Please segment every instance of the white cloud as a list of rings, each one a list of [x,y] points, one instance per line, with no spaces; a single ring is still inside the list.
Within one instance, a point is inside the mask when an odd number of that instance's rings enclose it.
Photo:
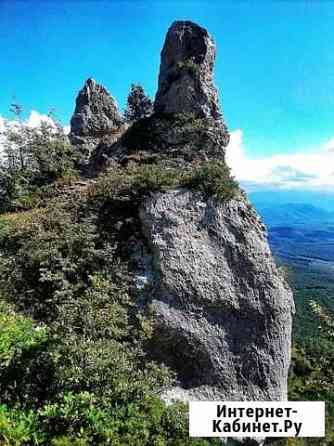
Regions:
[[[53,125],[54,123],[52,119],[49,116],[41,114],[34,110],[33,109],[30,113],[29,117],[25,122],[28,127],[32,128],[36,128],[40,126],[42,122],[48,123],[49,125]]]
[[[5,120],[0,115],[0,160],[1,162],[3,148],[4,140],[4,135],[3,137],[2,132],[4,132],[5,128]]]
[[[334,138],[322,143],[312,151],[301,150],[291,154],[274,155],[258,159],[252,159],[248,157],[243,142],[243,135],[241,130],[236,130],[231,133],[231,140],[226,152],[226,161],[231,168],[234,175],[246,189],[251,189],[268,188],[272,187],[284,189],[311,189],[334,190]]]
[[[68,135],[70,132],[70,125],[67,125],[63,127],[63,130],[66,135]]]
[[[1,134],[4,130],[5,128],[5,122],[4,118],[0,116],[0,132]]]

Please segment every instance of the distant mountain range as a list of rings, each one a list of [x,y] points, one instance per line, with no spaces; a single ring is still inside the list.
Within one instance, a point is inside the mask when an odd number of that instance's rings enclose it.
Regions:
[[[278,260],[312,274],[316,273],[319,278],[323,275],[334,281],[334,195],[311,192],[279,192],[258,192],[249,194],[250,199],[267,226],[269,235],[269,241],[273,252]]]
[[[332,193],[327,192],[292,190],[280,190],[277,189],[273,190],[249,192],[248,195],[255,206],[268,206],[273,208],[280,205],[292,204],[297,205],[302,204],[311,205],[329,212],[334,212],[334,189]]]
[[[326,210],[309,203],[296,203],[276,204],[274,200],[271,205],[259,203],[255,205],[260,215],[268,226],[287,225],[309,226],[327,224],[334,224],[334,212]]]

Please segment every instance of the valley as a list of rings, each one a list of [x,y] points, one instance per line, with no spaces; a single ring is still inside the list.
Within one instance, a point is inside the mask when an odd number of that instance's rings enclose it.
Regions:
[[[273,195],[259,192],[250,194],[250,198],[267,227],[269,243],[277,264],[284,268],[289,284],[293,288],[296,310],[294,318],[294,342],[300,345],[304,345],[319,335],[318,322],[311,309],[311,302],[317,302],[332,313],[334,308],[334,207],[331,195],[308,193],[277,192]]]

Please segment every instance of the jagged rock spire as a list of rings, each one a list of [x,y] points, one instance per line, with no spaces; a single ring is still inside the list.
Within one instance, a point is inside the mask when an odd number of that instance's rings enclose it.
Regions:
[[[76,99],[76,107],[71,122],[71,134],[77,136],[83,137],[87,136],[94,137],[99,137],[105,134],[111,133],[119,128],[122,123],[122,119],[117,107],[115,100],[103,86],[98,84],[94,79],[89,78],[85,83],[83,88],[80,91]]]
[[[158,91],[155,100],[155,112],[166,113],[193,113],[200,117],[217,119],[222,118],[219,109],[217,92],[213,82],[213,70],[216,51],[214,41],[205,29],[190,21],[176,21],[169,28],[161,54],[161,59]]]

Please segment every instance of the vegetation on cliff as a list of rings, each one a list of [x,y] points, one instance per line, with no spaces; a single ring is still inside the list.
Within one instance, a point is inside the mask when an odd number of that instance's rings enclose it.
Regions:
[[[24,139],[24,163],[10,164],[8,154],[2,168],[2,175],[9,177],[14,185],[25,184],[16,194],[3,187],[4,206],[0,218],[0,280],[1,288],[0,325],[0,439],[4,445],[86,445],[90,444],[173,445],[207,445],[207,440],[189,440],[185,405],[175,404],[168,407],[158,398],[160,392],[175,378],[169,369],[147,358],[145,346],[152,334],[149,308],[142,309],[138,304],[140,293],[135,291],[134,279],[130,264],[124,255],[124,245],[128,237],[136,231],[136,214],[143,199],[152,192],[178,187],[191,187],[223,201],[238,191],[237,186],[223,162],[207,162],[186,170],[166,169],[162,166],[131,163],[125,167],[114,165],[94,182],[77,181],[74,151],[62,134],[49,128],[43,127],[43,133],[34,132],[34,140]],[[59,157],[45,157],[45,163],[38,163],[33,154],[53,153],[54,147],[61,148]],[[11,154],[17,160],[17,148],[13,144]]]
[[[1,173],[2,181],[10,179],[11,189],[2,186],[3,205],[0,220],[0,277],[1,289],[0,312],[0,433],[3,445],[131,444],[136,445],[206,445],[208,440],[192,440],[188,438],[186,407],[180,404],[166,407],[157,394],[175,379],[170,370],[148,358],[145,347],[152,333],[150,308],[139,309],[140,292],[134,293],[134,278],[131,266],[124,255],[127,238],[138,230],[137,212],[142,201],[152,192],[161,192],[178,187],[192,188],[205,195],[222,201],[238,194],[238,187],[223,161],[209,161],[190,164],[185,169],[167,168],[155,161],[130,162],[125,166],[114,164],[93,182],[78,179],[79,173],[75,168],[75,152],[62,132],[49,126],[43,126],[41,132],[32,129],[20,136],[21,146],[13,144],[6,154]],[[316,342],[304,335],[303,321],[299,321],[290,377],[290,399],[327,400],[328,430],[334,417],[333,387],[334,365],[331,319],[323,315],[321,308],[315,306],[318,316],[308,311],[308,320],[320,318],[322,329]],[[329,434],[325,441],[293,440],[293,444],[330,444],[331,438]]]

